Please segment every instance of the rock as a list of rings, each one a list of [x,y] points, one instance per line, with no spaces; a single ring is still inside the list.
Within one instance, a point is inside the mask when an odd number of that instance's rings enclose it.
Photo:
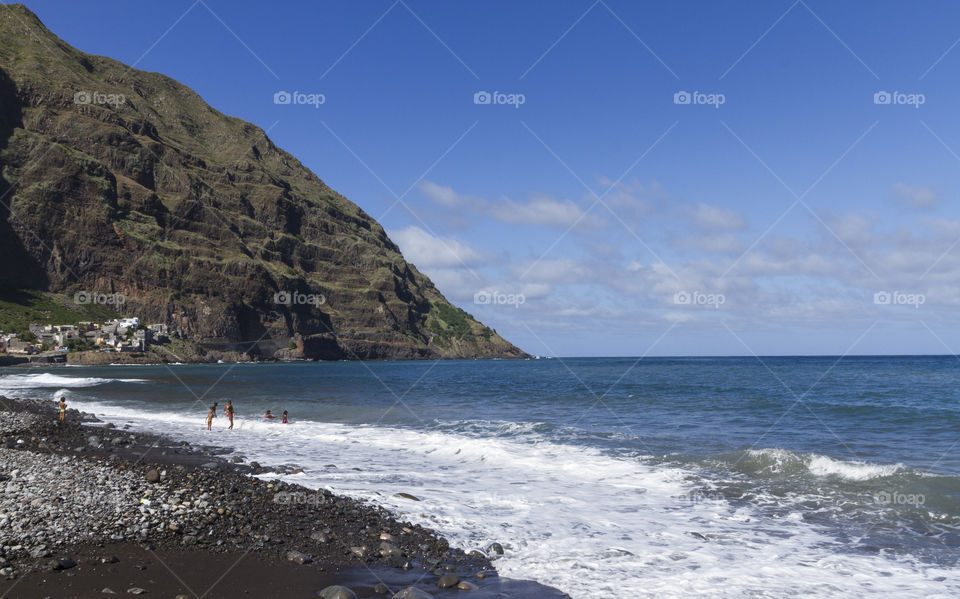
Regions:
[[[377,584],[374,588],[374,592],[378,594],[387,594],[390,592],[388,586],[382,582]]]
[[[286,557],[287,560],[296,563],[300,565],[308,564],[312,562],[312,558],[309,556],[299,551],[294,550],[287,552]]]
[[[201,468],[208,470],[216,470],[219,468],[219,464],[216,462],[208,462],[201,465]]]
[[[249,466],[254,469],[259,469],[262,467],[261,466],[258,462],[254,461],[253,461],[249,463]]]
[[[42,545],[31,550],[30,554],[32,558],[39,558],[50,557],[51,553],[46,546]]]
[[[111,588],[106,587],[100,592],[103,594],[117,594],[115,590],[114,592]]]
[[[313,531],[310,536],[311,539],[320,543],[325,543],[329,541],[329,537],[325,532],[319,531]]]
[[[415,587],[408,587],[393,595],[392,599],[435,599],[432,595],[422,590]]]
[[[345,587],[338,585],[332,585],[334,586],[329,586],[317,592],[317,596],[318,596],[324,599],[357,599],[357,595],[351,590]]]
[[[173,599],[189,599],[191,598],[187,595],[183,594],[179,594]]]
[[[92,435],[88,437],[87,441],[90,446],[95,447],[99,446],[101,443],[101,438],[95,435]]]
[[[489,555],[491,553],[495,553],[498,555],[504,555],[504,547],[499,543],[495,542],[487,545],[486,551]]]
[[[403,553],[398,547],[385,541],[380,544],[380,555],[384,557],[394,557],[392,556],[402,557]]]
[[[127,589],[126,593],[130,594],[139,595],[147,593],[148,592],[144,589],[139,587],[134,587]]]
[[[243,460],[244,459],[239,456],[233,456],[230,461],[233,463],[237,464],[238,463],[242,463]]]
[[[393,496],[406,499],[414,501],[421,501],[420,499],[413,495],[406,493],[400,492],[402,493],[397,493]],[[414,587],[410,587],[408,588],[412,588]]]
[[[116,428],[114,424],[112,423],[108,423],[103,426],[104,429],[112,429]]]
[[[458,590],[478,590],[479,588],[478,586],[472,583],[465,581],[460,581],[457,585]]]
[[[438,588],[451,588],[456,587],[460,580],[456,574],[450,573],[451,574],[446,574],[440,577],[437,584]]]
[[[197,544],[198,540],[196,536],[190,535],[185,535],[182,540],[182,544],[185,546],[192,546]]]
[[[155,469],[152,469],[146,472],[145,478],[146,482],[151,483],[158,483],[160,480],[160,475],[159,471]]]
[[[53,567],[54,570],[63,570],[70,569],[78,565],[72,558],[66,557],[58,560]]]

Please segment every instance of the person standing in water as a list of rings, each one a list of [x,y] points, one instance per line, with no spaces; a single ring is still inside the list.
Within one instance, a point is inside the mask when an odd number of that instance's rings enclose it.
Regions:
[[[60,423],[64,422],[67,404],[66,405],[65,397],[62,396],[59,400],[59,421]]]
[[[234,423],[234,409],[232,405],[232,401],[227,400],[224,410],[224,414],[228,417],[229,421],[229,425],[228,430],[233,429]]]
[[[288,424],[288,413],[285,409],[282,414],[282,418],[281,423],[284,424]]]
[[[213,418],[217,417],[216,410],[217,412],[218,402],[214,402],[214,404],[210,407],[209,412],[207,416],[206,422],[208,432],[212,427],[212,422]]]

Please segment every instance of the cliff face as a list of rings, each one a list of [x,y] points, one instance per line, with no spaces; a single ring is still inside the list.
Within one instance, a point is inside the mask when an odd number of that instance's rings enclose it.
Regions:
[[[0,198],[0,288],[31,288],[71,295],[79,291],[123,294],[128,301],[123,311],[149,322],[165,322],[189,339],[211,349],[246,352],[253,356],[352,359],[461,357],[523,357],[524,353],[447,301],[426,276],[406,261],[380,225],[349,200],[332,190],[291,155],[276,147],[259,127],[217,112],[188,88],[163,75],[138,71],[111,59],[84,54],[55,37],[26,7],[3,4],[0,8]]]

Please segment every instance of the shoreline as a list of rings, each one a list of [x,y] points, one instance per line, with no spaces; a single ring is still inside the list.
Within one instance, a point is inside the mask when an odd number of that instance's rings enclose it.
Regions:
[[[348,584],[357,597],[418,596],[399,592],[410,585],[439,598],[466,592],[468,597],[564,598],[564,593],[535,583],[500,579],[488,555],[454,549],[433,530],[398,520],[381,506],[290,483],[253,477],[274,471],[221,457],[222,449],[195,446],[161,435],[128,431],[71,409],[64,424],[57,424],[54,407],[36,401],[0,397],[0,510],[0,597],[102,597],[106,587],[121,595],[138,588],[153,595],[223,597],[312,596],[331,584]]]

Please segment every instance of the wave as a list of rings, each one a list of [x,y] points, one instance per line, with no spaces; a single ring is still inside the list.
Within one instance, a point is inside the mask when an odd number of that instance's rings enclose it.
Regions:
[[[11,375],[0,377],[0,389],[9,390],[45,388],[79,388],[92,387],[114,382],[135,383],[144,383],[149,381],[142,379],[127,379],[84,377],[75,377],[63,376],[50,373],[41,373],[37,374]]]
[[[769,478],[810,475],[817,477],[834,477],[851,481],[865,481],[889,477],[909,469],[902,464],[876,464],[853,460],[840,460],[816,453],[803,453],[777,448],[764,448],[748,450],[720,456],[719,460],[736,471],[756,477]]]

